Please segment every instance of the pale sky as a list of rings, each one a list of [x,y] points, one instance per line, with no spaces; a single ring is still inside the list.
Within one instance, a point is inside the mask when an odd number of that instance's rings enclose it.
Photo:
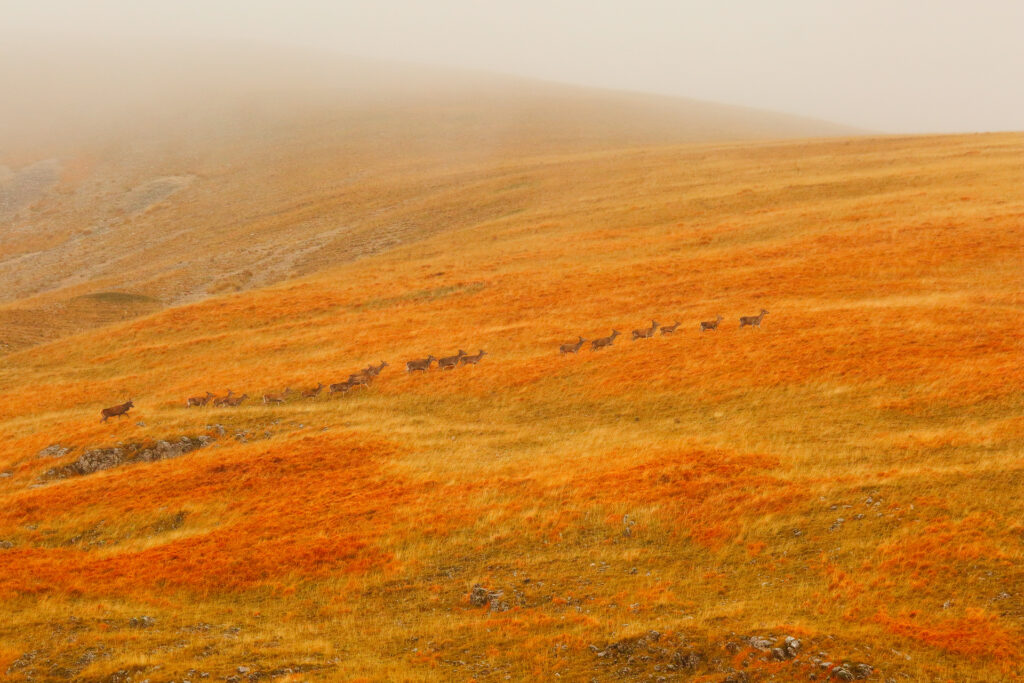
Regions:
[[[459,66],[577,84],[681,96],[810,116],[880,132],[909,133],[1024,130],[1024,0],[612,0],[475,0],[0,0],[0,33],[38,41],[127,37],[184,38],[215,42],[236,41],[266,43],[423,64]]]

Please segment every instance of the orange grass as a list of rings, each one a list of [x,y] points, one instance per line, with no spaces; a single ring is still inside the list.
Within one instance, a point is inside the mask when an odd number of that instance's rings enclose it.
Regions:
[[[264,673],[302,666],[301,680],[505,680],[620,676],[594,653],[654,631],[687,640],[703,659],[686,677],[718,681],[736,667],[756,678],[806,679],[820,650],[832,661],[870,662],[882,676],[911,680],[1018,680],[1024,677],[1022,534],[1024,335],[1022,137],[1007,135],[655,147],[462,162],[451,171],[461,182],[430,184],[425,170],[374,170],[417,191],[401,215],[430,225],[424,240],[264,288],[203,300],[5,357],[0,377],[0,509],[0,586],[8,616],[0,626],[0,665],[35,649],[56,668],[101,645],[106,656],[75,671],[80,679],[105,680],[121,669],[180,680],[192,668],[225,678],[243,665]],[[216,444],[175,458],[50,482],[44,473],[92,448],[182,436],[214,435]],[[275,406],[187,409],[183,399],[206,391],[260,394],[335,382],[380,359],[390,363],[370,388]],[[794,663],[766,660],[741,639],[764,634],[799,636],[809,652]],[[408,375],[405,359],[487,351],[479,366]],[[609,349],[560,357],[558,344],[608,335],[614,327],[623,333]],[[653,320],[682,324],[674,335],[632,342],[628,332]],[[367,180],[349,200],[369,212],[390,202]],[[132,396],[137,404],[127,420],[100,424],[99,410]],[[469,604],[476,583],[496,593],[498,610]],[[665,675],[657,656],[622,676]],[[760,329],[738,328],[737,317],[769,309]],[[75,449],[59,461],[35,455],[53,442]],[[286,173],[331,180],[327,163]],[[132,629],[129,618],[154,613],[156,626]],[[697,324],[724,315],[717,332],[700,333]]]

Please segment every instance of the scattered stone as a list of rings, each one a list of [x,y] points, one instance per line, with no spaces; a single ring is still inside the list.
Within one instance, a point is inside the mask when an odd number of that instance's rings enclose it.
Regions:
[[[3,471],[5,472],[0,472],[0,478],[8,478],[12,476],[12,472],[8,471]]]
[[[831,675],[838,680],[847,681],[851,681],[855,680],[854,674],[844,666],[837,666],[832,670]]]
[[[138,629],[149,628],[155,625],[156,622],[154,618],[150,616],[143,616],[141,617],[133,617],[130,619],[128,624],[130,628]]]
[[[864,663],[858,663],[853,665],[851,670],[856,680],[861,680],[866,679],[870,677],[874,671],[871,665]]]
[[[14,544],[12,542],[0,539],[0,550],[7,549],[14,547]]]
[[[504,593],[501,591],[490,591],[479,584],[475,584],[472,588],[470,594],[470,604],[476,607],[488,606],[490,611],[499,612],[507,611],[511,608],[507,601],[502,600]]]
[[[771,639],[763,637],[753,636],[748,639],[749,646],[761,651],[767,651],[771,649],[774,643]]]
[[[728,675],[722,679],[722,683],[748,683],[750,679],[746,672],[733,672]]]
[[[250,672],[250,668],[245,666],[239,666],[236,671],[240,674],[246,674]]]
[[[147,424],[141,421],[137,421],[139,422],[136,422],[136,425],[140,427],[145,427],[146,425]]]

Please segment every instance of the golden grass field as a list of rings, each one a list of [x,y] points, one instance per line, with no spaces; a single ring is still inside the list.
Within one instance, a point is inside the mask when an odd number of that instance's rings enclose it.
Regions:
[[[869,663],[871,681],[1024,681],[1024,254],[1023,134],[627,146],[463,160],[446,171],[414,163],[360,186],[361,205],[348,189],[306,193],[304,215],[388,205],[388,225],[415,225],[417,237],[355,260],[326,258],[273,284],[202,299],[8,354],[0,366],[0,485],[0,668],[12,680],[154,681],[211,680],[834,680]],[[176,438],[208,434],[215,443],[176,458],[54,480],[45,474],[95,448]],[[232,391],[251,395],[336,382],[381,359],[389,363],[370,388],[271,405],[251,400],[236,408],[185,408],[188,396]],[[336,184],[339,176],[323,156],[300,178],[290,156],[267,195]],[[489,353],[477,366],[407,375],[404,361],[458,351]],[[798,655],[777,660],[748,639],[790,635],[803,643]],[[623,332],[610,348],[561,357],[558,345],[609,334]],[[674,334],[630,341],[651,320],[680,326]],[[132,398],[129,418],[100,423],[100,409]],[[738,317],[769,310],[760,328],[738,328]],[[74,449],[58,459],[36,455],[54,443]],[[701,334],[698,322],[724,316],[720,329]],[[477,584],[488,591],[482,607],[470,599]]]

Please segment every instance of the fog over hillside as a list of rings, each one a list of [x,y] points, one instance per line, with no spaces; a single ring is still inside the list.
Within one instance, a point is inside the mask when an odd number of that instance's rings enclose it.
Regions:
[[[65,46],[55,53],[41,45],[9,44],[0,49],[0,89],[12,104],[0,110],[0,294],[7,346],[17,347],[213,294],[267,285],[526,207],[535,198],[500,188],[524,186],[521,178],[536,164],[563,155],[632,149],[640,146],[840,135],[852,131],[826,122],[690,100],[585,88],[482,73],[340,58],[326,54],[240,46],[158,42]],[[481,182],[495,184],[493,202],[465,202],[459,192]],[[142,298],[116,301],[89,298],[110,289]]]
[[[0,113],[0,137],[5,149],[72,139],[85,134],[107,138],[209,131],[227,132],[251,124],[293,124],[307,117],[345,125],[346,116],[370,111],[380,118],[380,133],[407,134],[406,124],[417,121],[424,139],[446,134],[446,126],[473,138],[538,129],[549,130],[555,142],[613,144],[820,136],[852,133],[855,129],[795,116],[670,97],[580,87],[488,73],[345,57],[336,54],[242,44],[123,40],[108,44],[84,42],[59,47],[13,42],[0,46],[0,91],[6,93],[7,104]],[[395,131],[388,126],[404,114],[412,115]]]

